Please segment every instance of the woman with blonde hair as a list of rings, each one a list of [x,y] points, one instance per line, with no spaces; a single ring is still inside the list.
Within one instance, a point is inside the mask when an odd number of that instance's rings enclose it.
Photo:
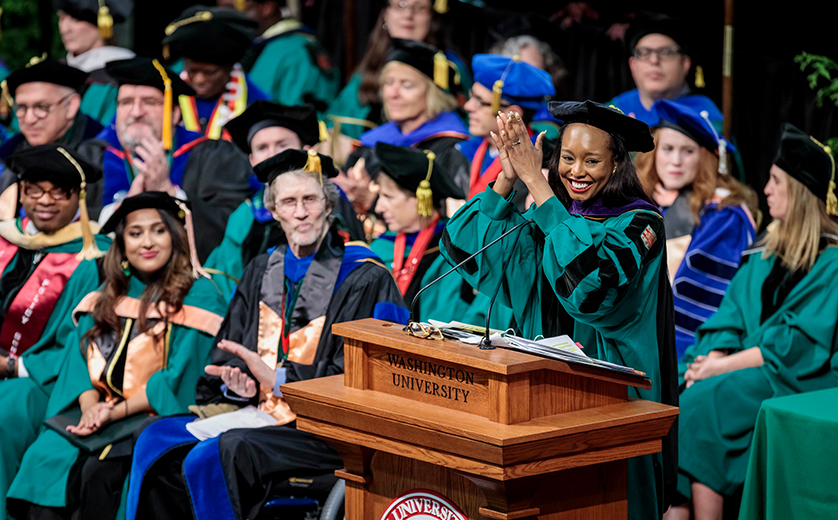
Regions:
[[[384,112],[389,122],[363,134],[360,140],[362,145],[372,147],[378,142],[433,151],[437,161],[463,192],[467,194],[469,181],[469,162],[454,145],[470,138],[468,131],[456,113],[457,103],[449,91],[456,84],[456,75],[442,52],[433,47],[417,41],[393,39],[393,48],[381,73],[380,81]]]
[[[687,106],[672,101],[660,100],[652,107],[660,122],[654,133],[656,149],[636,157],[638,175],[646,191],[663,210],[667,242],[667,260],[674,298],[677,354],[679,359],[695,339],[695,330],[715,312],[738,266],[742,251],[748,248],[755,237],[759,212],[756,193],[726,173],[726,153],[734,148],[717,133],[707,118]]]
[[[772,222],[765,237],[754,249],[747,251],[718,310],[698,331],[695,345],[688,349],[679,368],[685,389],[681,394],[679,426],[679,491],[684,503],[671,509],[666,519],[689,518],[692,512],[696,519],[721,518],[725,497],[735,494],[743,484],[757,415],[763,400],[837,386],[838,342],[835,317],[838,313],[838,292],[831,289],[838,266],[838,226],[831,218],[838,213],[835,192],[835,162],[829,149],[788,123],[783,128],[780,150],[770,171],[770,178],[765,190]]]

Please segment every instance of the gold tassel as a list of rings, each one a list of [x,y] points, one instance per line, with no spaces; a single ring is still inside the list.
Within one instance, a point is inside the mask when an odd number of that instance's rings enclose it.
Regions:
[[[449,86],[449,63],[445,55],[442,51],[438,51],[434,57],[434,82],[440,89],[447,90]]]
[[[835,193],[836,188],[836,184],[834,180],[831,180],[829,184],[829,191],[828,191],[826,204],[827,208],[827,213],[832,216],[838,216],[838,198]]]
[[[497,80],[493,86],[493,95],[492,99],[491,108],[493,114],[497,114],[500,109],[502,90],[505,83],[501,80]]]
[[[113,34],[113,19],[110,14],[109,9],[105,4],[105,0],[99,0],[98,20],[97,19],[100,36],[106,40],[112,38]]]
[[[163,46],[162,53],[162,57],[166,60],[170,59],[171,54],[170,53],[170,46],[171,45],[167,44]]]
[[[157,60],[153,60],[153,64],[160,74],[163,80],[164,86],[164,111],[163,118],[162,139],[165,151],[172,150],[172,118],[173,98],[172,85],[171,80],[168,76],[164,68]]]
[[[10,113],[11,107],[13,106],[14,102],[8,90],[8,85],[6,80],[3,80],[0,84],[0,117],[6,118]]]
[[[328,129],[324,121],[318,121],[319,133],[319,141],[322,142],[330,140]]]
[[[701,66],[697,66],[695,73],[695,86],[698,88],[705,88],[705,83],[703,69]]]
[[[201,265],[197,255],[197,250],[194,235],[194,229],[192,217],[192,213],[188,208],[185,203],[176,198],[175,200],[176,204],[180,207],[181,211],[179,212],[185,221],[185,228],[187,235],[188,242],[190,250],[190,257],[192,265],[193,277],[196,279],[203,277],[210,279],[211,277],[204,269]]]
[[[79,200],[80,222],[82,233],[83,244],[82,251],[78,253],[76,258],[80,260],[90,260],[104,256],[103,252],[99,250],[90,227],[90,221],[86,201],[86,177],[83,170],[79,164],[67,151],[58,146],[57,151],[64,155],[67,159],[77,170],[81,178]]]
[[[446,0],[435,0],[434,5],[434,10],[439,14],[444,14],[448,12],[448,1]]]
[[[427,175],[425,179],[421,181],[419,186],[416,191],[417,204],[416,206],[418,214],[423,217],[430,217],[433,213],[433,193],[430,186],[430,180],[433,170],[433,162],[436,156],[433,151],[424,150],[429,162]]]
[[[319,181],[322,188],[323,186],[322,167],[320,158],[318,154],[315,150],[311,149],[307,151],[308,156],[306,163],[303,168],[303,171],[319,174]]]
[[[235,0],[234,5],[235,3],[235,8],[240,11],[244,11],[245,9],[246,0]]]

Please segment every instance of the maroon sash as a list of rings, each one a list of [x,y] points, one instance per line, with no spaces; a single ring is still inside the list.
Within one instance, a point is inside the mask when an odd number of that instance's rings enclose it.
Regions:
[[[7,351],[13,357],[18,357],[38,341],[67,282],[81,261],[76,258],[77,253],[47,253],[35,270],[25,283],[11,304],[0,329],[0,347]],[[18,247],[0,236],[0,273],[4,271],[16,254]]]

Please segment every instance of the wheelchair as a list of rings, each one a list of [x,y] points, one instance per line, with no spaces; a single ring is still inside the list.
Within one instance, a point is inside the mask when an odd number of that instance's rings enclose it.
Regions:
[[[344,504],[345,494],[345,481],[337,478],[333,473],[309,478],[290,478],[276,491],[280,494],[269,501],[264,505],[260,514],[255,520],[345,520]]]

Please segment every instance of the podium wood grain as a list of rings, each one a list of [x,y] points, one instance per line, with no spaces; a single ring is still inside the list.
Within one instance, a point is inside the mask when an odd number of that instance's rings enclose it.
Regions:
[[[458,504],[469,519],[529,519],[624,518],[626,514],[626,458],[658,452],[677,414],[677,408],[647,401],[627,399],[627,386],[650,388],[650,381],[632,376],[545,359],[503,349],[485,351],[458,342],[426,340],[407,336],[398,325],[370,319],[334,325],[333,333],[345,336],[345,374],[283,385],[283,394],[298,417],[297,427],[327,440],[342,456],[346,468],[336,473],[347,481],[347,520],[378,519],[393,498],[410,489],[421,488],[439,492]]]

